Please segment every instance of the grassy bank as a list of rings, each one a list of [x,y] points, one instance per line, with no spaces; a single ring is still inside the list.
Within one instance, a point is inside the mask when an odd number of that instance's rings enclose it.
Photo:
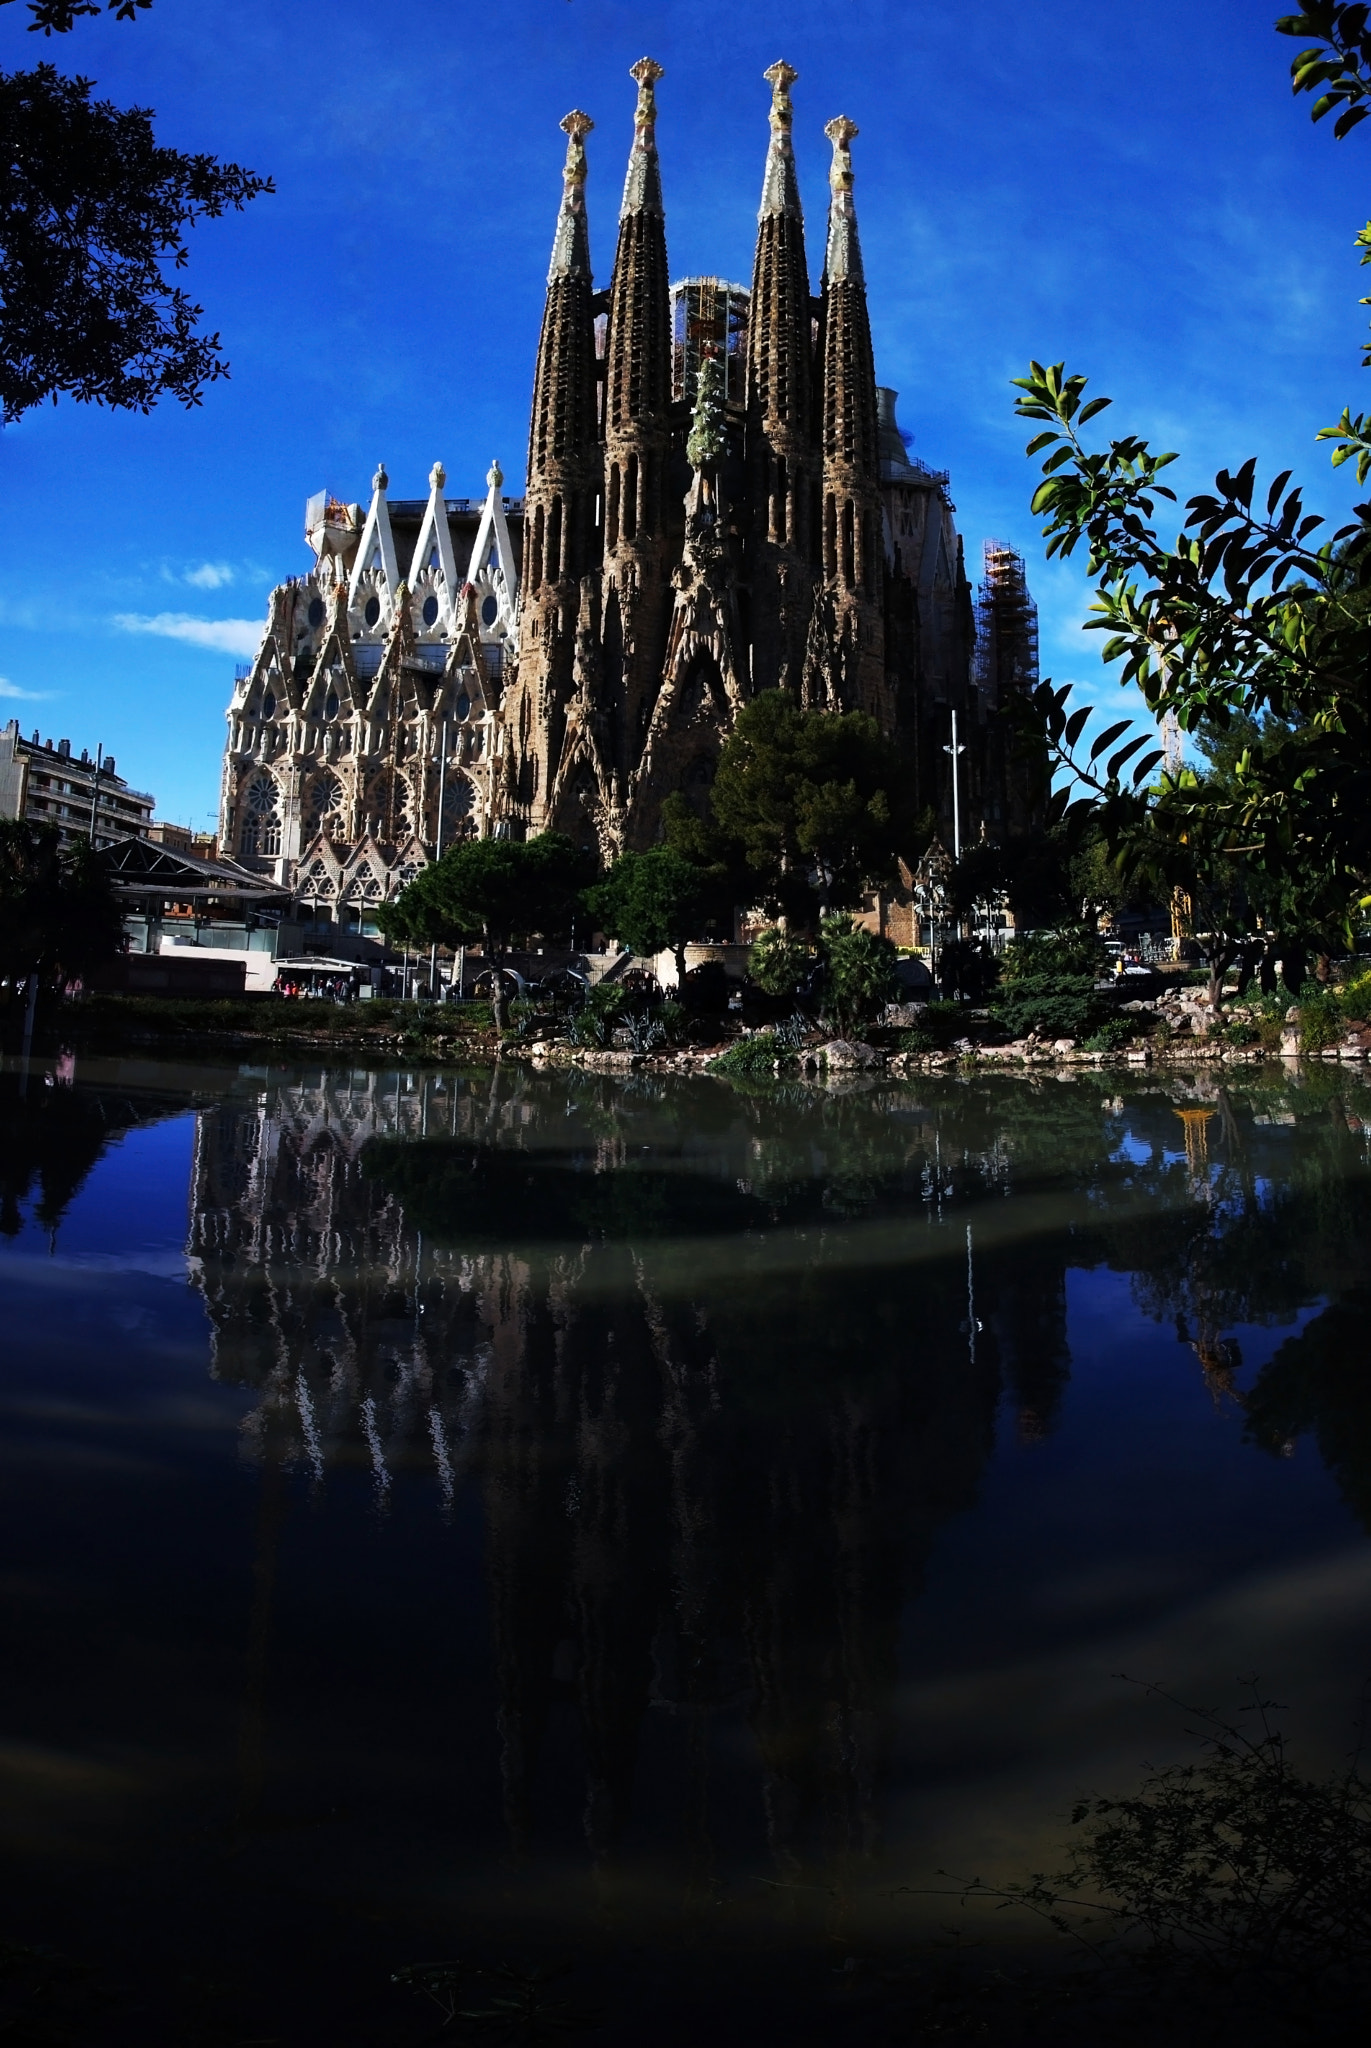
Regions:
[[[194,1045],[240,1048],[259,1046],[288,1051],[360,1051],[440,1059],[495,1049],[489,1005],[480,1002],[459,1005],[380,1000],[339,1004],[330,1001],[257,995],[212,1000],[146,996],[94,995],[60,1005],[40,1020],[40,1037],[82,1047],[152,1046],[181,1049]]]

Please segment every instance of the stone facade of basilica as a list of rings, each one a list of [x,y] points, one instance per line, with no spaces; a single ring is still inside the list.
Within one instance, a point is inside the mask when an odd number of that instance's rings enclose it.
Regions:
[[[586,198],[588,116],[573,112],[535,371],[525,500],[503,498],[497,464],[485,500],[447,499],[438,463],[426,499],[390,501],[381,468],[368,509],[317,496],[306,510],[313,571],[275,590],[261,649],[235,686],[221,792],[221,846],[312,901],[356,921],[461,834],[564,832],[605,855],[655,841],[663,796],[678,789],[701,808],[736,711],[757,691],[781,686],[810,708],[867,710],[902,747],[919,804],[952,821],[951,715],[959,713],[962,839],[1023,827],[1043,797],[1041,771],[1006,745],[1008,699],[1036,681],[1035,619],[1017,556],[991,543],[979,605],[968,581],[945,474],[910,458],[895,418],[895,392],[877,385],[855,206],[851,120],[829,121],[831,191],[821,291],[812,296],[793,150],[792,69],[776,65],[751,289],[710,277],[669,282],[655,92],[661,67],[643,58],[611,283],[594,289]],[[713,455],[697,468],[686,452],[705,359],[723,406]]]

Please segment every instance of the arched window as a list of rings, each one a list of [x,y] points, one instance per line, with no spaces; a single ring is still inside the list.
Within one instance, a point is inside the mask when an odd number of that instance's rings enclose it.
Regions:
[[[551,582],[559,581],[562,573],[562,501],[560,495],[554,497],[550,512],[547,535],[547,578]]]
[[[320,831],[339,822],[337,815],[342,803],[342,787],[337,777],[326,771],[316,776],[309,787],[305,806],[306,836],[311,839]]]
[[[629,456],[626,470],[622,508],[622,519],[624,540],[631,542],[636,539],[638,519],[638,494],[639,462],[637,452],[632,452]]]
[[[465,834],[474,808],[474,789],[468,777],[460,774],[449,778],[443,793],[442,815],[444,844]]]
[[[243,813],[239,836],[239,851],[249,858],[278,856],[281,849],[281,828],[278,787],[273,777],[260,771],[249,782],[243,796]]]

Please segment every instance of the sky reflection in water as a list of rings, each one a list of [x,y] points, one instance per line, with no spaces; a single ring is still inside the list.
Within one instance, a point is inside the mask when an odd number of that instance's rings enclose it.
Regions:
[[[97,1948],[155,1920],[166,1953],[223,1971],[289,2021],[304,1946],[340,1999],[330,2040],[372,2040],[389,1969],[462,1940],[699,1942],[709,1954],[808,1932],[890,1937],[918,1912],[891,1892],[945,1865],[990,1875],[1048,1855],[1074,1792],[1129,1781],[1176,1733],[1118,1672],[1223,1701],[1250,1669],[1291,1700],[1312,1755],[1342,1750],[1362,1677],[1371,1571],[1371,1394],[1364,1365],[1370,1089],[1338,1070],[1205,1080],[928,1081],[835,1093],[576,1075],[311,1073],[82,1061],[73,1087],[3,1078],[5,1592],[12,1652],[2,1746],[8,1862],[26,1936]]]

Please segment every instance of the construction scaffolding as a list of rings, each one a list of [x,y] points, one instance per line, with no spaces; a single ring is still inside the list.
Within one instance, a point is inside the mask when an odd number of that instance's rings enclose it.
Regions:
[[[984,709],[993,710],[1009,701],[1013,694],[1030,692],[1038,682],[1038,611],[1028,589],[1023,558],[1010,544],[993,538],[983,543],[984,572],[975,603],[974,681]]]

